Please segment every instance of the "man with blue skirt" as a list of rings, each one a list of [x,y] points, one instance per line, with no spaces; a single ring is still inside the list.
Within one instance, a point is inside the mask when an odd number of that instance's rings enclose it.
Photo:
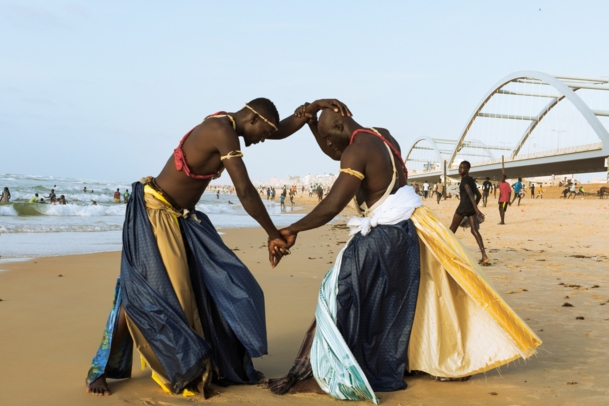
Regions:
[[[97,396],[111,395],[106,378],[120,379],[130,377],[134,344],[140,353],[142,367],[150,367],[153,379],[165,392],[193,396],[198,392],[208,393],[211,381],[221,385],[258,383],[262,375],[253,368],[252,357],[259,357],[267,353],[267,343],[263,292],[250,271],[224,243],[206,215],[195,208],[210,181],[218,177],[224,169],[228,171],[243,208],[261,225],[268,235],[268,246],[271,253],[278,253],[287,244],[272,222],[255,188],[252,184],[243,161],[239,137],[249,146],[270,139],[282,139],[294,133],[306,123],[306,118],[293,115],[280,122],[277,110],[270,100],[258,97],[235,113],[219,112],[209,116],[184,136],[158,177],[149,177],[133,184],[132,194],[128,202],[123,230],[123,247],[120,276],[117,282],[112,310],[108,319],[101,344],[87,376],[86,391]],[[332,108],[338,111],[345,108],[338,101],[322,101],[313,102],[312,109]],[[271,266],[276,265],[278,256],[270,253]]]

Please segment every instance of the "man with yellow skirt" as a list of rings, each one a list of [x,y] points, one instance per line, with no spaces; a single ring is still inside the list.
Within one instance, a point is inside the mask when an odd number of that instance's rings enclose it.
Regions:
[[[306,335],[293,367],[285,377],[269,381],[269,388],[276,393],[322,390],[337,399],[368,400],[378,404],[377,391],[405,390],[404,374],[408,371],[423,371],[441,380],[464,380],[471,376],[505,364],[518,358],[529,358],[542,342],[492,288],[474,258],[407,184],[407,171],[397,142],[385,128],[363,128],[351,118],[323,111],[318,122],[316,112],[303,105],[298,112],[309,119],[309,126],[323,152],[340,163],[340,174],[327,197],[307,216],[281,231],[289,247],[295,243],[298,233],[321,226],[332,220],[353,199],[360,214],[347,221],[351,236],[322,282],[314,321]]]

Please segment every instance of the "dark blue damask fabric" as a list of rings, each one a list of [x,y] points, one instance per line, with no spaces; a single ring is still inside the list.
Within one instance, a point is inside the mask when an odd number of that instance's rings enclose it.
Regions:
[[[195,217],[179,218],[188,256],[191,278],[205,337],[201,338],[189,327],[162,261],[146,211],[144,200],[144,185],[137,182],[132,185],[133,193],[127,207],[123,233],[123,248],[120,279],[118,290],[124,309],[142,333],[157,357],[177,393],[181,392],[185,386],[203,373],[206,358],[211,357],[215,379],[227,383],[257,383],[260,378],[259,373],[254,370],[251,357],[258,357],[267,353],[267,342],[263,291],[249,270],[223,242],[206,215],[197,211]]]
[[[365,236],[358,233],[351,241],[343,254],[338,284],[337,326],[374,391],[393,391],[407,388],[403,379],[407,360],[407,352],[416,306],[420,277],[420,258],[417,232],[411,220],[407,220],[394,225],[377,225]]]

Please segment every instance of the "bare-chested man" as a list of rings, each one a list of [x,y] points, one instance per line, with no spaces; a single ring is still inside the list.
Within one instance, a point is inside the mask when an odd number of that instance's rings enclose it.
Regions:
[[[379,206],[396,205],[400,214],[388,221],[380,217],[378,224],[371,225],[366,216],[341,256],[342,265],[336,275],[338,279],[337,295],[336,326],[356,360],[372,391],[392,391],[406,388],[403,378],[406,365],[406,353],[415,310],[419,281],[419,262],[417,233],[408,215],[421,201],[412,188],[406,188],[406,173],[397,142],[385,128],[366,129],[349,117],[344,117],[329,111],[324,111],[316,123],[316,115],[309,112],[306,105],[300,110],[312,117],[309,126],[323,152],[334,160],[340,160],[340,173],[330,192],[312,212],[281,232],[290,245],[294,244],[298,233],[322,226],[339,214],[354,197],[361,212],[370,214]],[[307,342],[309,346],[299,355],[301,368],[307,369],[309,351],[313,342],[310,329]],[[315,377],[325,391],[329,391],[331,377],[316,375],[315,360],[311,359]],[[282,381],[273,383],[275,392],[284,392],[291,385]],[[317,332],[325,320],[317,311]],[[408,191],[416,206],[403,200]],[[341,375],[334,370],[330,375]]]
[[[323,391],[338,399],[369,400],[379,403],[374,391],[392,391],[407,388],[403,378],[406,370],[424,371],[443,380],[465,380],[475,373],[495,368],[525,354],[532,353],[540,341],[479,275],[481,271],[465,248],[423,203],[412,187],[407,185],[407,173],[398,144],[388,130],[381,128],[364,128],[350,117],[324,110],[317,122],[316,113],[304,105],[295,114],[310,116],[309,126],[323,152],[334,160],[340,160],[340,174],[327,196],[305,217],[280,232],[291,247],[295,242],[299,233],[322,226],[333,219],[354,198],[360,215],[347,220],[351,237],[322,281],[314,322],[308,330],[294,364],[287,376],[269,381],[269,388],[279,395],[291,391]],[[523,333],[523,349],[515,349],[513,334]],[[488,320],[497,318],[495,311],[501,314],[502,326]],[[478,317],[487,312],[486,318]]]
[[[209,116],[186,135],[175,150],[158,177],[134,183],[125,218],[120,278],[117,282],[114,304],[104,332],[103,340],[87,376],[87,391],[96,395],[110,395],[106,378],[130,378],[133,343],[139,349],[143,364],[152,368],[152,377],[164,391],[191,396],[214,380],[222,384],[258,383],[261,375],[254,369],[251,358],[267,354],[265,315],[263,292],[247,268],[222,241],[208,217],[194,208],[210,182],[226,168],[243,207],[267,232],[271,265],[276,266],[279,250],[287,245],[274,225],[248,175],[242,156],[240,138],[249,146],[270,139],[283,139],[301,128],[308,119],[293,115],[279,122],[279,115],[271,100],[260,98],[252,101],[235,113],[222,112]],[[320,100],[311,104],[312,112],[327,107],[345,113],[345,107],[336,100]]]

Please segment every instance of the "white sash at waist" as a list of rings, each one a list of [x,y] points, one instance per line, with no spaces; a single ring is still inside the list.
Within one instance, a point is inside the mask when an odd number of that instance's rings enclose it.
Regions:
[[[368,234],[372,228],[380,224],[389,225],[396,224],[409,219],[416,208],[423,205],[422,201],[419,195],[415,192],[413,187],[407,185],[401,187],[395,194],[389,195],[381,205],[367,214],[367,217],[352,217],[348,220],[347,225],[350,229],[350,236],[360,232],[364,236]]]

